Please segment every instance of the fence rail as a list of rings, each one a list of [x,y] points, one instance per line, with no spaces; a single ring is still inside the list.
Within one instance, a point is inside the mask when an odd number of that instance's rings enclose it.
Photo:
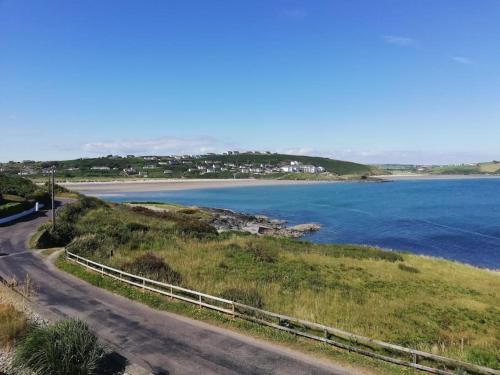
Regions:
[[[67,251],[66,256],[70,260],[96,272],[136,287],[190,303],[237,317],[288,332],[292,334],[317,341],[391,363],[416,369],[435,374],[450,375],[454,374],[460,369],[468,373],[490,375],[500,375],[500,371],[493,369],[425,352],[404,347],[365,337],[327,326],[267,311],[233,301],[139,276],[95,262]]]

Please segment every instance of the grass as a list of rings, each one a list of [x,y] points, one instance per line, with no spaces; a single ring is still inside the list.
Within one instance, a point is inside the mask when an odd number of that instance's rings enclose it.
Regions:
[[[26,368],[39,375],[85,375],[102,374],[101,369],[104,365],[106,352],[99,343],[97,337],[83,321],[70,319],[60,321],[50,326],[33,328],[15,350],[13,366],[19,368]]]
[[[8,304],[0,303],[0,348],[12,348],[26,333],[28,329],[28,322],[25,316],[17,310],[15,308],[12,304]]]
[[[497,161],[493,161],[495,162],[485,163],[481,163],[478,165],[481,172],[484,173],[495,173],[500,174],[500,163]]]
[[[400,367],[335,348],[329,345],[310,341],[284,332],[243,320],[237,319],[206,309],[200,309],[196,306],[140,290],[86,269],[70,261],[62,254],[56,261],[57,267],[96,286],[107,290],[132,300],[140,302],[148,306],[161,311],[166,311],[198,320],[204,321],[213,325],[225,328],[260,339],[276,343],[305,353],[334,361],[347,367],[354,367],[363,374],[395,374],[407,375],[419,373],[411,369]]]
[[[27,317],[27,313],[30,312],[29,307],[23,297],[2,283],[0,283],[0,349],[8,351],[10,350],[19,342],[29,329],[29,325]]]
[[[95,205],[73,217],[72,242],[68,246],[69,250],[117,268],[125,269],[132,264],[141,264],[147,254],[153,253],[160,270],[177,273],[182,286],[219,296],[230,294],[241,299],[248,298],[271,311],[328,325],[366,336],[482,365],[499,368],[500,348],[500,274],[444,260],[432,259],[368,247],[348,245],[323,245],[285,239],[226,233],[217,235],[196,224],[196,219],[187,220],[186,215],[172,212],[163,214],[117,206]],[[108,286],[107,281],[98,281]]]
[[[31,206],[25,202],[20,202],[14,201],[14,202],[3,200],[3,203],[0,203],[0,218],[9,216],[22,212],[26,210]]]

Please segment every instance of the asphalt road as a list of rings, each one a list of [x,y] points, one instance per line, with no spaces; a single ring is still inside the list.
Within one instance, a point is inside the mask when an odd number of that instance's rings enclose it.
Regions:
[[[101,339],[109,344],[115,350],[130,361],[150,370],[156,374],[322,374],[351,375],[357,373],[352,370],[343,368],[324,361],[318,360],[297,352],[177,315],[158,311],[95,287],[79,279],[58,270],[48,261],[43,259],[35,252],[28,250],[27,239],[48,217],[43,215],[0,228],[0,275],[5,279],[16,278],[22,281],[28,273],[36,288],[35,305],[40,314],[50,319],[58,319],[66,317],[78,317],[84,319],[97,332]]]

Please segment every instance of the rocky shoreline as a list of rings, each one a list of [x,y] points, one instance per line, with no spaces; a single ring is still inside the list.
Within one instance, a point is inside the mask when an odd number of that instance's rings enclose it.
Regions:
[[[207,222],[216,228],[218,232],[233,231],[245,232],[258,235],[276,236],[292,238],[300,238],[306,234],[319,231],[322,225],[315,223],[307,223],[294,226],[287,226],[287,221],[272,219],[262,215],[252,215],[238,212],[227,209],[211,208],[201,208],[199,209],[209,214],[211,218]]]

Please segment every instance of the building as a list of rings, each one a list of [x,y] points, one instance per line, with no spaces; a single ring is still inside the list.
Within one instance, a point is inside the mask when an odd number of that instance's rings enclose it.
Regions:
[[[25,168],[21,170],[18,174],[19,175],[32,175],[36,174],[36,171],[30,168]]]
[[[134,175],[138,174],[137,170],[135,168],[131,167],[127,168],[124,168],[123,171],[125,174],[130,175]]]
[[[307,173],[317,173],[317,168],[313,165],[303,165],[299,167],[300,172]]]
[[[91,170],[98,171],[109,171],[111,168],[107,166],[94,166],[90,168]]]
[[[282,172],[290,173],[294,173],[299,171],[298,170],[297,166],[293,165],[285,165],[280,168]]]

